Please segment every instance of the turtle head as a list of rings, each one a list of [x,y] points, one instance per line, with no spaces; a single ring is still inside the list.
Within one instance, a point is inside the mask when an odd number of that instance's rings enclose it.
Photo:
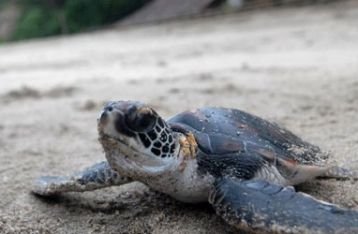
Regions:
[[[98,122],[99,139],[103,147],[109,162],[113,164],[119,164],[113,161],[122,160],[120,167],[127,163],[141,167],[162,167],[174,160],[177,151],[178,142],[175,135],[165,121],[149,106],[139,102],[128,101],[109,102],[104,108],[100,115]]]

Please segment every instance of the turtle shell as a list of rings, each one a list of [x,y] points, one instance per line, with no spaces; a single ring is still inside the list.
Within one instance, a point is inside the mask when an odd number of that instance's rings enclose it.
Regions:
[[[230,157],[248,157],[253,156],[258,157],[266,161],[273,161],[278,158],[295,163],[306,164],[321,164],[327,156],[321,152],[320,148],[303,140],[289,131],[275,124],[254,115],[236,109],[218,108],[202,108],[194,111],[183,112],[169,119],[168,122],[174,131],[184,132],[182,133],[192,132],[197,140],[200,151],[208,155],[224,156],[230,155]]]

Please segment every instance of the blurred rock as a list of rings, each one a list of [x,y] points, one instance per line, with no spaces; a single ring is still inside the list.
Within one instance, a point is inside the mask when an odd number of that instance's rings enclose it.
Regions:
[[[0,6],[0,41],[3,40],[9,40],[15,28],[16,22],[20,14],[20,11],[18,7],[14,4],[7,4],[3,6]]]
[[[165,20],[177,18],[188,17],[200,14],[215,0],[183,0],[179,1],[175,0],[154,0],[125,19],[119,23],[122,25],[126,25],[142,23],[162,21]]]
[[[227,3],[229,7],[236,9],[240,9],[242,8],[244,4],[244,0],[227,0]]]

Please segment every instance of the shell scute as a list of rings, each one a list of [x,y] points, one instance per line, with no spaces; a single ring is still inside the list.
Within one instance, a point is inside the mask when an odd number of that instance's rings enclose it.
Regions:
[[[275,124],[254,115],[236,109],[218,108],[204,108],[189,112],[189,111],[178,114],[167,121],[173,128],[183,132],[192,132],[197,140],[199,148],[207,154],[212,154],[219,155],[236,153],[239,157],[241,152],[258,155],[269,161],[278,158],[289,161],[293,161],[304,164],[318,164],[323,161],[326,157],[317,146],[304,141],[300,138],[289,131]]]

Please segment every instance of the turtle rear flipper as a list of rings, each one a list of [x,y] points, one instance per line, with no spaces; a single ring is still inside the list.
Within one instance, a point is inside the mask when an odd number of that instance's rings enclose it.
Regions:
[[[217,181],[215,187],[210,195],[209,201],[220,216],[231,225],[244,230],[274,233],[358,233],[358,211],[340,208],[336,206],[316,199],[304,193],[298,193],[291,187],[284,187],[259,180],[238,181],[231,179],[225,178]]]
[[[110,167],[108,163],[103,161],[92,166],[82,171],[71,176],[43,176],[36,179],[33,184],[32,191],[35,194],[42,196],[48,196],[65,192],[80,192],[89,191],[106,187],[117,185],[121,185],[132,181],[130,178],[121,176]]]
[[[358,180],[358,171],[349,169],[343,167],[337,166],[330,166],[332,167],[328,167],[325,173],[320,176],[319,177],[319,178],[324,179],[332,179],[330,178],[346,180],[347,179]]]

